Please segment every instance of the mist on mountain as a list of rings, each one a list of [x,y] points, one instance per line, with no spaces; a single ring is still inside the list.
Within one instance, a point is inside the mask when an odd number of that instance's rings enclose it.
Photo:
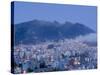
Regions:
[[[71,39],[75,38],[79,36],[82,36],[87,35],[91,33],[96,33],[95,31],[88,27],[83,24],[79,23],[72,23],[67,21],[64,23],[62,23],[62,24],[56,21],[52,22],[40,20],[34,20],[30,21],[14,25],[15,41],[15,45],[22,43],[25,44],[35,44],[41,42],[45,42],[47,40],[52,40],[56,41],[60,39],[64,39],[68,38],[66,39]]]

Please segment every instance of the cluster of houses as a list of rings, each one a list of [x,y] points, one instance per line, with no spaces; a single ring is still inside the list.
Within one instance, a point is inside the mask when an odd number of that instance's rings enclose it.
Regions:
[[[49,41],[33,45],[27,45],[21,44],[14,47],[14,73],[19,73],[36,72],[42,72],[59,71],[76,70],[94,69],[98,68],[97,67],[97,47],[95,46],[90,46],[87,44],[80,41],[74,40],[64,39],[66,40],[61,40],[54,42],[56,41]]]

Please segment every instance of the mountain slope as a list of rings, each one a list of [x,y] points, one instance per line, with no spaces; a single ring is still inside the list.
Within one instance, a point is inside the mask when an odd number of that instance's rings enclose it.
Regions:
[[[69,22],[65,22],[64,24],[60,24],[60,23],[56,21],[52,22],[42,21],[38,20],[34,20],[32,21],[26,22],[18,24],[17,23],[14,27],[15,35],[15,43],[16,45],[20,43],[29,44],[34,44],[38,42],[41,42],[47,40],[57,40],[67,38],[74,38],[80,35],[85,35],[90,33],[94,33],[96,32],[86,26],[82,24],[79,23],[73,24]]]

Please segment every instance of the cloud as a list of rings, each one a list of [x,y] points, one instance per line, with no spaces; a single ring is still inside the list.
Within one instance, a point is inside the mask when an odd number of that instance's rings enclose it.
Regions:
[[[75,38],[76,40],[81,41],[94,42],[98,41],[97,40],[97,34],[96,33],[92,33],[84,36],[79,36]]]

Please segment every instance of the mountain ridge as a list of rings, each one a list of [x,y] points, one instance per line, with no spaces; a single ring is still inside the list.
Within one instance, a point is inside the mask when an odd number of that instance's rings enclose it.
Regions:
[[[80,35],[85,35],[91,33],[95,33],[95,31],[88,27],[82,24],[78,23],[73,24],[73,23],[66,21],[66,22],[62,24],[57,21],[52,22],[39,20],[35,20],[31,21],[25,22],[19,24],[15,24],[14,26],[15,36],[15,44],[19,44],[20,42],[26,44],[31,44],[29,43],[33,44],[37,42],[37,41],[39,42],[47,40],[57,40],[66,38],[70,39],[68,38],[74,38]]]

